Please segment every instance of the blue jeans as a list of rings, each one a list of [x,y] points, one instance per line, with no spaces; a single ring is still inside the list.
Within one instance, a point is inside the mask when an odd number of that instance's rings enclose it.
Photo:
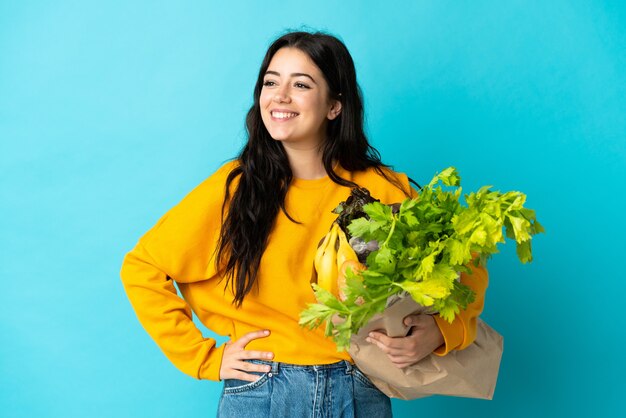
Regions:
[[[224,380],[224,387],[218,408],[218,418],[245,418],[249,417],[260,418],[270,417],[309,418],[384,418],[392,416],[390,399],[373,385],[365,375],[352,364],[346,361],[326,365],[304,366],[258,360],[248,360],[255,363],[272,365],[271,371],[266,373],[250,372],[261,377],[254,382],[231,379]]]

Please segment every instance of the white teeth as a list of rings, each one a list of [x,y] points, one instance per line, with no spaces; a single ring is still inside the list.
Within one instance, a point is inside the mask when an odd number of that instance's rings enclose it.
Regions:
[[[276,112],[272,112],[272,116],[279,119],[285,119],[297,116],[297,113],[290,113]]]

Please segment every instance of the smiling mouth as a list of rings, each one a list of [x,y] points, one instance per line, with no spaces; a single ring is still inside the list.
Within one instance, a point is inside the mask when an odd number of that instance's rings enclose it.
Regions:
[[[288,112],[277,112],[271,111],[273,112],[270,112],[272,119],[278,121],[284,121],[292,119],[297,116],[298,116],[298,113]]]

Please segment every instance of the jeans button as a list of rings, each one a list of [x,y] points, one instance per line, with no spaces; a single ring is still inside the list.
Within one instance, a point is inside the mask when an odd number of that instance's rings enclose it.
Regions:
[[[270,371],[268,374],[268,377],[272,377],[273,375],[272,371],[271,373]]]

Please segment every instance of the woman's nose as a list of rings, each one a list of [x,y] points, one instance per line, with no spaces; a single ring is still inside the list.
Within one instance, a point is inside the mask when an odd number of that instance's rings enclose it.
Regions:
[[[274,99],[277,102],[289,102],[290,100],[289,93],[288,95],[287,87],[280,87],[276,92]]]

